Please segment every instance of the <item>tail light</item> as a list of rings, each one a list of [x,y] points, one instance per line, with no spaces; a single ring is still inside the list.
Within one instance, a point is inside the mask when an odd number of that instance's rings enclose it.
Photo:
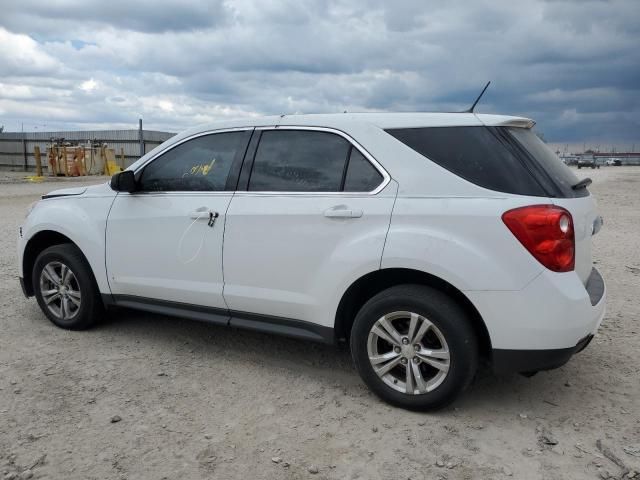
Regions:
[[[571,215],[566,209],[552,205],[533,205],[509,210],[502,215],[503,222],[526,249],[542,264],[547,268],[556,272],[564,272],[573,271],[575,264],[575,242],[573,221]]]

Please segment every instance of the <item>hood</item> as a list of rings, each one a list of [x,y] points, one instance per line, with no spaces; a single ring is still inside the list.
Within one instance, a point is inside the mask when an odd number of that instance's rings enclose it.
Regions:
[[[47,199],[51,198],[75,196],[96,196],[100,197],[109,196],[113,196],[117,193],[110,188],[109,183],[102,183],[97,185],[85,186],[81,186],[61,189],[50,192],[42,196],[42,199]]]
[[[46,194],[42,196],[42,199],[54,198],[58,197],[71,196],[82,195],[87,189],[87,187],[74,187],[62,189],[55,190]]]

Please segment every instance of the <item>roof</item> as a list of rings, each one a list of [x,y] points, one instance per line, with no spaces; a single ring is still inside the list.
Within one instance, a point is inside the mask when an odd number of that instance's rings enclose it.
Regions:
[[[467,126],[510,126],[530,128],[535,124],[529,118],[509,116],[467,113],[412,113],[349,113],[290,115],[269,116],[261,117],[247,117],[240,119],[223,121],[200,125],[180,133],[142,157],[129,168],[134,170],[160,151],[191,136],[218,130],[250,127],[287,126],[299,126],[332,128],[346,132],[352,135],[355,130],[377,127],[382,129],[403,128]]]
[[[382,129],[399,128],[451,126],[512,126],[528,128],[532,127],[535,123],[530,119],[522,117],[486,114],[462,113],[344,113],[322,114],[301,114],[258,117],[249,117],[241,119],[222,121],[198,126],[189,130],[189,134],[224,128],[253,127],[278,125],[299,126],[315,126],[340,128],[349,123],[360,123],[374,125]]]

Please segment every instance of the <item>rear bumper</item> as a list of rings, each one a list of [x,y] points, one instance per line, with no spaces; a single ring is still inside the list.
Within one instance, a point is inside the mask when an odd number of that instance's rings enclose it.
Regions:
[[[586,348],[595,335],[591,333],[581,339],[575,346],[568,348],[544,350],[519,350],[493,349],[493,369],[496,373],[529,372],[554,369],[564,365],[575,354],[580,352]],[[595,306],[604,300],[605,288],[604,281],[597,269],[593,268],[585,286],[591,305]]]
[[[517,350],[495,349],[493,351],[492,365],[494,372],[498,373],[533,372],[557,368],[567,363],[572,356],[586,348],[593,338],[594,334],[589,334],[581,340],[573,347],[562,349],[538,350]]]
[[[602,301],[604,300],[605,290],[605,285],[604,280],[598,270],[594,266],[586,283],[585,288],[589,296],[590,301],[592,306],[596,306]]]
[[[494,370],[498,372],[510,372],[533,371],[555,368],[564,364],[578,351],[584,348],[596,332],[605,314],[606,286],[599,272],[594,267],[589,278],[583,283],[575,272],[559,273],[545,271],[521,291],[500,291],[466,292],[484,320],[491,339]]]

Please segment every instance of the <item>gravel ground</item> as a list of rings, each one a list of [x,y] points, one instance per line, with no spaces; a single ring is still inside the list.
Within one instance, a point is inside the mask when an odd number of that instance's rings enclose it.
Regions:
[[[347,350],[131,311],[118,311],[94,329],[84,332],[62,331],[46,320],[34,300],[23,298],[16,278],[15,235],[28,205],[41,194],[62,186],[61,182],[21,183],[22,174],[0,174],[0,478],[106,479],[251,478],[410,479],[540,478],[544,479],[631,478],[640,470],[639,330],[640,294],[640,167],[611,167],[577,172],[593,178],[592,192],[597,196],[606,225],[595,238],[594,257],[608,284],[608,310],[602,328],[590,347],[560,369],[527,378],[517,375],[498,377],[482,371],[471,388],[454,406],[434,414],[419,414],[391,408],[372,395],[358,379]]]

